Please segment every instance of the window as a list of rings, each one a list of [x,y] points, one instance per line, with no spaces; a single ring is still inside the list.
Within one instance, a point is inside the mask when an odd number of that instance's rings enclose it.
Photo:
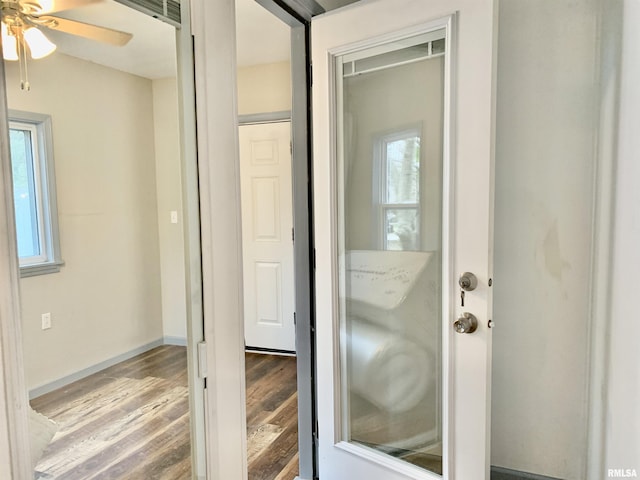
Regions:
[[[420,133],[418,129],[410,129],[379,137],[376,150],[376,157],[378,178],[374,178],[374,192],[377,197],[378,213],[377,226],[380,248],[384,250],[420,250],[420,155]]]
[[[51,122],[50,116],[25,112],[9,111],[9,127],[15,216],[18,252],[21,277],[57,272],[63,263],[60,258],[53,158]]]

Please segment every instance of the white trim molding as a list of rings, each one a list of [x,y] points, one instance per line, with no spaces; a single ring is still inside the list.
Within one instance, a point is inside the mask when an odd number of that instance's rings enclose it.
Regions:
[[[614,184],[611,274],[611,304],[608,317],[610,322],[608,336],[606,399],[605,407],[603,475],[626,477],[638,475],[640,468],[640,403],[637,396],[640,391],[640,355],[637,347],[640,334],[640,325],[635,319],[637,304],[635,293],[639,284],[636,271],[640,262],[640,222],[638,218],[640,165],[638,158],[640,143],[637,128],[640,118],[640,32],[637,27],[640,17],[640,4],[634,0],[623,0],[620,21],[622,35],[621,42],[618,124],[616,143],[616,158]]]
[[[208,478],[212,480],[247,479],[245,390],[244,379],[244,351],[240,191],[236,91],[235,6],[234,0],[193,0],[191,21],[193,25],[195,72],[202,256],[202,289],[208,382],[205,394]]]
[[[258,124],[273,123],[287,121],[291,121],[291,111],[278,111],[274,112],[270,112],[250,114],[238,115],[238,125],[247,125]]]
[[[32,477],[27,416],[28,404],[24,375],[19,289],[19,271],[13,202],[13,195],[10,152],[9,145],[6,94],[0,95],[0,192],[0,352],[1,356],[0,371],[0,479],[26,479]],[[0,92],[6,92],[5,85],[4,63],[0,67]]]
[[[595,150],[596,160],[593,174],[594,196],[593,201],[590,299],[589,346],[587,357],[589,364],[589,375],[585,390],[588,401],[588,427],[587,450],[584,457],[587,480],[599,480],[605,477],[605,456],[607,371],[609,351],[611,301],[612,297],[612,271],[615,194],[614,187],[615,183],[619,105],[620,59],[622,38],[619,34],[622,28],[622,2],[602,3],[601,7],[599,23],[599,35],[600,39],[598,65],[600,84],[599,123],[596,127]]]
[[[163,339],[162,344],[166,345],[183,346],[187,346],[188,342],[186,337],[168,336],[164,336]]]

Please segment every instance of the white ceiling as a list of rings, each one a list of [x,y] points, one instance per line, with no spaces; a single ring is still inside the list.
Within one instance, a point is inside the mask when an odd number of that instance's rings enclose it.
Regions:
[[[175,28],[170,25],[111,0],[76,9],[57,13],[58,16],[124,31],[134,34],[132,40],[124,47],[113,46],[71,35],[46,29],[45,33],[58,47],[59,52],[140,76],[152,79],[171,77],[176,75]]]
[[[253,0],[236,0],[237,56],[238,66],[242,67],[259,64],[279,62],[289,60],[290,56],[290,27],[284,23]]]
[[[45,34],[57,45],[59,52],[140,76],[152,79],[163,78],[175,76],[176,64],[175,29],[170,25],[111,0],[72,10],[57,13],[58,16],[125,31],[134,34],[132,39],[125,47],[117,47],[46,29]],[[289,27],[253,0],[236,0],[238,65],[243,66],[284,61],[288,60],[290,48]]]

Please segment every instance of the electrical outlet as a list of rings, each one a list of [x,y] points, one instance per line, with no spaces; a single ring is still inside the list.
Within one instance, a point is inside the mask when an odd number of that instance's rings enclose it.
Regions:
[[[42,325],[42,329],[44,330],[46,329],[50,329],[52,325],[51,324],[51,313],[43,313],[41,316]]]

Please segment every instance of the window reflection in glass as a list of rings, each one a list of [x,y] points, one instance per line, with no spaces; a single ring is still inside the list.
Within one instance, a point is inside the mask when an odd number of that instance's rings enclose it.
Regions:
[[[383,177],[380,183],[380,211],[382,219],[380,229],[381,246],[383,250],[408,251],[415,251],[420,250],[420,162],[421,155],[420,148],[420,135],[414,129],[388,135],[381,140],[381,163],[380,168]]]
[[[386,143],[387,203],[419,203],[420,147],[420,139],[417,135],[404,139]]]

